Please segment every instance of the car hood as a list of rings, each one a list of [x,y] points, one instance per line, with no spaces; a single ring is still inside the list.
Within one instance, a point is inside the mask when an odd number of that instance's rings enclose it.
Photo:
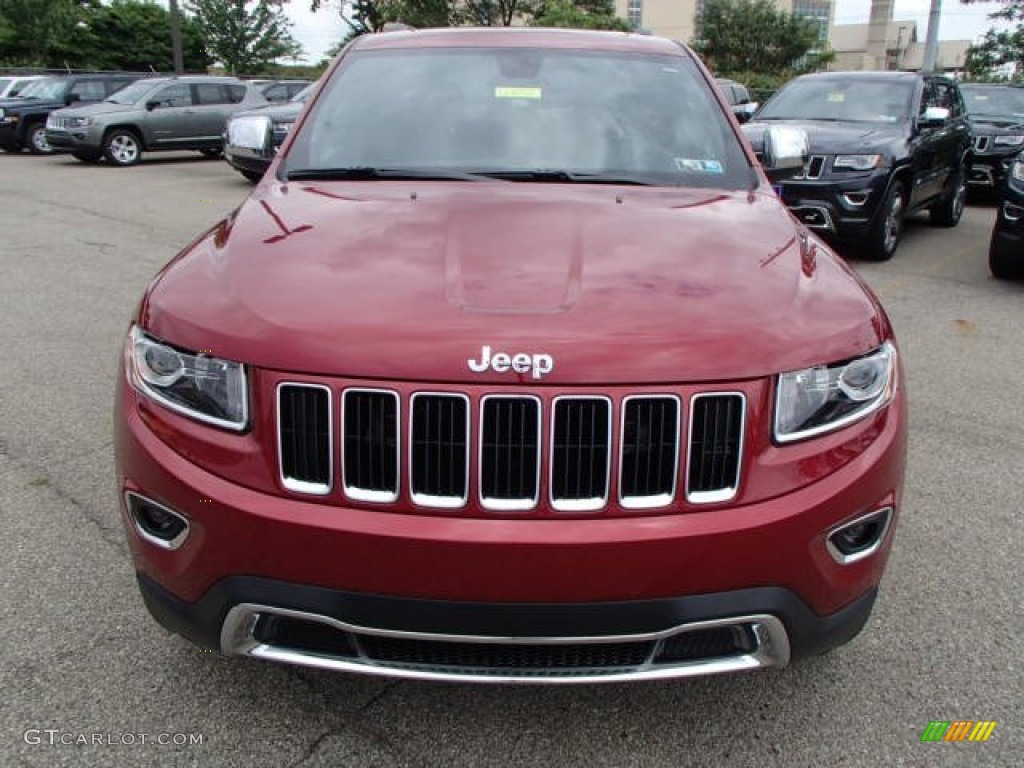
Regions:
[[[143,328],[171,343],[270,369],[366,378],[479,383],[527,382],[529,373],[471,373],[468,364],[488,345],[493,353],[550,355],[555,364],[543,383],[654,383],[743,379],[848,358],[875,346],[889,333],[878,303],[846,266],[797,225],[773,194],[487,182],[373,182],[263,184],[237,211],[187,248],[154,281],[138,312]]]
[[[63,102],[48,100],[24,98],[15,97],[0,99],[0,109],[11,110],[27,108],[36,109],[53,109],[65,106]]]
[[[127,105],[104,102],[97,102],[79,106],[63,108],[56,113],[60,116],[75,117],[92,117],[107,114],[114,114],[140,111],[139,107],[132,105]]]
[[[873,123],[823,121],[804,120],[772,120],[768,121],[748,123],[744,130],[761,131],[772,125],[785,125],[803,128],[808,136],[811,154],[868,153],[875,151],[883,151],[895,141],[901,140],[904,130],[902,124],[889,125]]]
[[[1024,133],[1024,117],[1014,116],[983,116],[975,117],[971,116],[971,122],[975,134],[986,135],[997,135],[1013,133]]]
[[[284,102],[286,103],[260,107],[253,109],[247,109],[235,113],[236,116],[264,115],[274,120],[292,120],[296,119],[302,110],[304,104],[296,102]]]

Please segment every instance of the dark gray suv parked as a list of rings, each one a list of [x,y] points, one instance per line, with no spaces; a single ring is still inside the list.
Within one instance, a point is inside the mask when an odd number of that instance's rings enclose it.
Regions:
[[[104,157],[113,165],[130,166],[140,161],[143,151],[194,149],[215,156],[222,150],[222,135],[228,118],[236,111],[256,107],[267,102],[256,86],[231,77],[186,76],[148,79],[125,88],[98,104],[59,110],[51,114],[46,124],[46,139],[54,149],[71,152],[81,161],[94,162]]]

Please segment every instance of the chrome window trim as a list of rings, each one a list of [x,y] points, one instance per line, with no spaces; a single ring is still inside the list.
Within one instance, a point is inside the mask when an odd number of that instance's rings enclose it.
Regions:
[[[687,501],[694,504],[711,504],[729,501],[737,496],[741,483],[742,469],[744,455],[747,407],[747,400],[744,392],[730,390],[698,393],[691,396],[687,436],[687,458],[685,470],[686,496]],[[739,443],[737,448],[738,454],[736,473],[733,487],[712,491],[690,492],[690,464],[692,460],[692,438],[693,432],[694,406],[698,399],[706,398],[738,396],[741,402]]]
[[[278,475],[283,487],[290,491],[307,495],[324,496],[330,494],[333,487],[334,473],[334,451],[333,447],[334,437],[333,396],[329,386],[304,382],[282,381],[276,385],[276,407]],[[284,476],[283,463],[281,396],[282,387],[298,387],[324,390],[327,395],[328,441],[328,484],[311,483]]]
[[[457,509],[465,507],[469,500],[472,459],[472,404],[468,395],[459,392],[419,391],[410,395],[407,433],[408,485],[410,497],[413,503],[423,507],[445,509]],[[446,397],[462,399],[466,404],[465,428],[466,432],[465,473],[465,494],[461,497],[434,496],[416,493],[413,488],[413,427],[416,398],[421,396]]]
[[[613,455],[613,429],[614,411],[611,397],[604,395],[596,395],[576,394],[572,395],[558,395],[551,400],[551,414],[549,435],[548,470],[548,502],[555,511],[571,513],[582,513],[600,510],[606,506],[610,495],[610,486]],[[605,492],[602,498],[556,500],[553,495],[553,483],[555,442],[555,422],[557,414],[557,404],[564,400],[603,400],[608,407],[607,450],[605,480]]]
[[[127,490],[123,492],[126,510],[133,523],[133,527],[137,535],[145,541],[159,548],[170,551],[178,550],[184,543],[190,534],[191,526],[189,519],[183,514],[136,491]],[[185,528],[175,538],[168,540],[154,536],[143,528],[131,505],[131,498],[137,499],[147,505],[156,507],[181,520],[185,523]]]
[[[671,393],[628,395],[621,399],[620,406],[618,469],[617,497],[619,505],[626,509],[649,509],[669,506],[675,500],[678,489],[678,477],[680,462],[681,440],[682,400],[678,395]],[[628,402],[635,399],[671,399],[675,401],[677,409],[675,429],[676,443],[672,472],[672,489],[670,493],[651,496],[640,496],[624,497],[622,493],[622,477],[625,421]]]
[[[241,655],[310,667],[408,679],[523,684],[567,684],[681,678],[788,665],[791,653],[788,635],[782,622],[773,615],[757,613],[680,624],[665,630],[631,635],[564,637],[509,637],[441,634],[379,629],[350,624],[332,617],[283,608],[243,602],[234,606],[227,614],[220,632],[221,652],[227,655]],[[753,652],[696,661],[653,663],[658,651],[657,645],[646,662],[626,669],[590,672],[567,670],[567,674],[500,674],[461,673],[453,669],[412,668],[399,662],[390,664],[362,657],[355,659],[336,657],[261,643],[254,635],[258,619],[264,615],[276,615],[324,624],[342,632],[391,638],[440,642],[530,645],[603,644],[630,642],[659,642],[689,632],[726,626],[749,626],[757,640],[757,648]]]
[[[356,501],[376,503],[393,503],[397,501],[400,495],[401,483],[401,444],[402,404],[401,397],[397,391],[383,388],[355,387],[349,387],[341,390],[341,412],[340,425],[341,443],[340,447],[342,474],[342,485],[345,496],[350,499]],[[396,405],[396,419],[395,452],[396,474],[394,491],[384,491],[364,489],[348,485],[346,470],[347,464],[345,456],[345,400],[348,394],[358,392],[389,395],[394,398]]]
[[[881,547],[888,535],[894,515],[894,506],[888,505],[843,522],[835,526],[825,534],[825,545],[828,552],[834,561],[841,565],[848,565],[865,559],[875,554]],[[831,541],[832,536],[844,529],[869,520],[880,515],[885,515],[882,530],[877,539],[870,547],[850,555],[843,554]]]
[[[522,512],[535,510],[540,499],[542,459],[544,441],[543,436],[543,403],[540,397],[532,394],[486,394],[479,399],[478,415],[477,454],[477,483],[478,499],[482,508],[493,511],[504,512]],[[484,413],[486,402],[493,400],[533,400],[537,405],[537,458],[535,470],[535,493],[532,499],[489,499],[483,495],[483,476],[484,424]]]

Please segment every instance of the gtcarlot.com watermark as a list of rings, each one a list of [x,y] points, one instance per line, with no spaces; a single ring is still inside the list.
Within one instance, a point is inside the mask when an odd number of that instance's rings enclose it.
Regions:
[[[201,746],[204,742],[204,733],[171,733],[115,732],[74,732],[57,729],[27,729],[23,735],[24,742],[29,745],[104,746],[135,746],[139,745],[158,746]]]

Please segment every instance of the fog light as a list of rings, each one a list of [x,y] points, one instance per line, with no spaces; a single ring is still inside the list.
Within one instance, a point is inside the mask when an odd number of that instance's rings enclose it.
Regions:
[[[1006,219],[1012,222],[1018,221],[1024,214],[1024,208],[1021,207],[1008,202],[1004,203],[1003,212]]]
[[[883,542],[892,518],[892,507],[885,507],[846,523],[831,531],[826,538],[826,547],[833,559],[840,564],[849,564],[865,558],[875,553]]]
[[[851,207],[861,207],[866,204],[870,196],[870,192],[867,191],[863,192],[854,192],[843,194],[842,197],[846,204]]]
[[[140,537],[152,544],[165,549],[176,550],[183,544],[189,533],[189,524],[184,516],[160,504],[132,492],[126,492],[125,497],[127,506],[136,530]]]

